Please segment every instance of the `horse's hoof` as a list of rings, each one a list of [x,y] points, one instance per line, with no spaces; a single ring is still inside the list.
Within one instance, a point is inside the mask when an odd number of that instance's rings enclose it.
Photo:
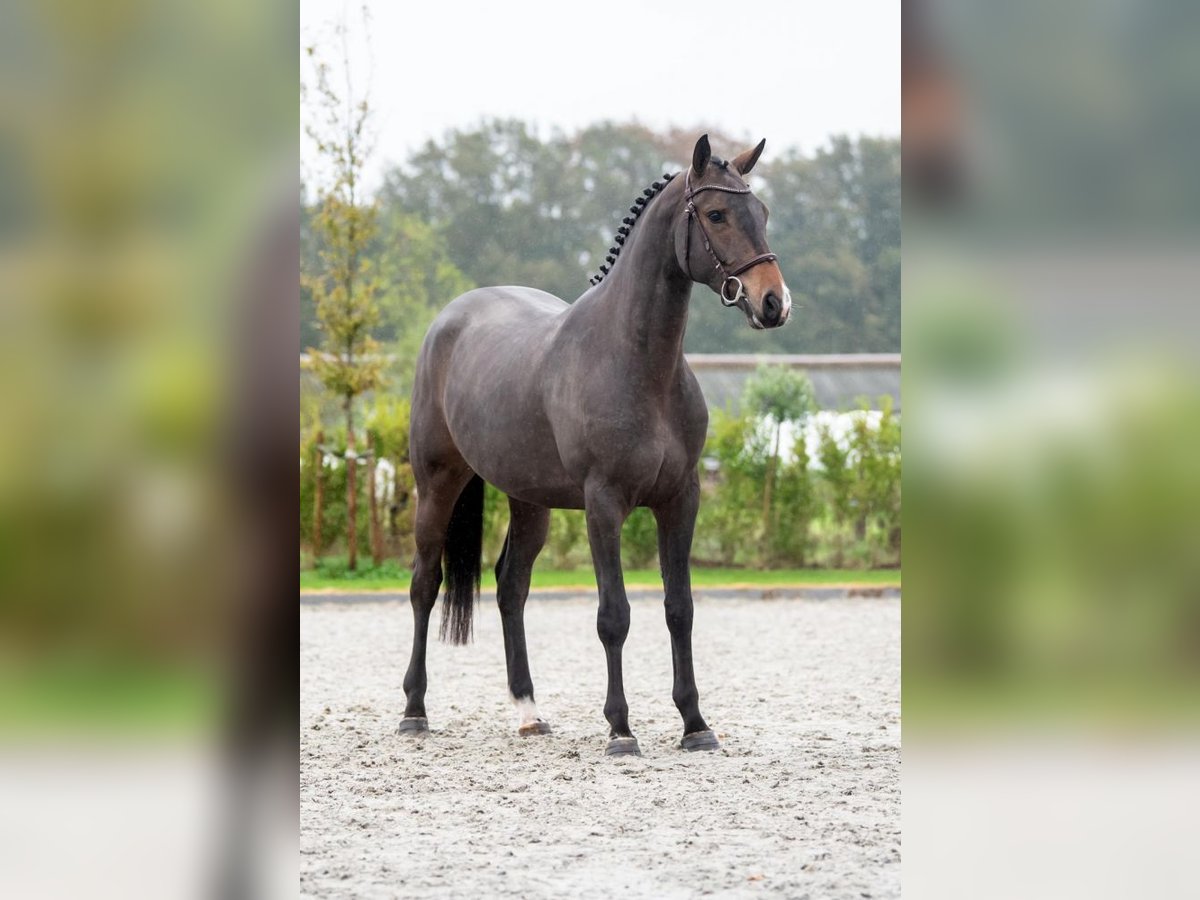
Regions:
[[[710,730],[705,730],[685,735],[681,742],[681,748],[687,751],[716,750],[720,748],[720,744],[714,732]]]
[[[405,717],[400,722],[397,728],[397,734],[423,734],[429,732],[428,721],[426,717]]]
[[[605,756],[642,756],[636,739],[633,737],[613,737],[609,742],[605,750]]]
[[[525,737],[553,733],[549,723],[538,718],[537,720],[520,725],[518,731],[519,736]]]

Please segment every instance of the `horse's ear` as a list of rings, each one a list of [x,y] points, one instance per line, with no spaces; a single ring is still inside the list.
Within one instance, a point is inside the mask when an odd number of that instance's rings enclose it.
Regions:
[[[740,174],[744,175],[750,172],[758,160],[765,146],[765,138],[760,141],[756,147],[751,150],[747,150],[737,156],[732,162]]]
[[[692,166],[693,170],[697,176],[702,175],[709,162],[711,155],[711,150],[707,133],[703,134],[696,143],[693,151]]]

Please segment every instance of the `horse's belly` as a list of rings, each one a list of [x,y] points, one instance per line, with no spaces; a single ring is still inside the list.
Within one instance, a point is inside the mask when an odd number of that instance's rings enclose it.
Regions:
[[[579,486],[568,483],[554,485],[543,484],[522,486],[509,490],[501,489],[508,495],[524,502],[555,509],[581,509],[585,507],[583,490]]]
[[[563,468],[548,428],[538,428],[530,422],[513,430],[513,435],[505,434],[506,429],[477,431],[459,442],[459,449],[467,464],[486,481],[508,495],[529,503],[555,508],[583,508],[582,486],[576,483]]]

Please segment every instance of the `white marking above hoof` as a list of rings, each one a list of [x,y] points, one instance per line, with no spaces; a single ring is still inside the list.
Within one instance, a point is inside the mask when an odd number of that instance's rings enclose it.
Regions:
[[[532,698],[524,697],[526,698],[513,698],[513,702],[518,716],[518,728],[531,725],[541,720],[540,719],[537,712],[536,704]]]

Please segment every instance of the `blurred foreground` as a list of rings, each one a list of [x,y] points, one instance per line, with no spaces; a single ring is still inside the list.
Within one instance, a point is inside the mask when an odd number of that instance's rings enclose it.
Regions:
[[[295,703],[294,532],[279,539],[280,522],[295,522],[294,470],[280,470],[275,460],[294,457],[296,314],[297,21],[294,5],[272,3],[246,7],[135,3],[4,4],[0,18],[0,296],[0,796],[0,839],[7,852],[0,883],[2,897],[137,897],[281,894],[293,890],[295,826]]]
[[[1200,195],[1194,173],[1200,138],[1195,122],[1197,8],[1184,4],[988,4],[910,3],[905,6],[904,388],[906,400],[906,574],[904,650],[906,891],[920,897],[1071,897],[1182,896],[1192,841],[1178,802],[1200,784],[1200,472],[1195,448],[1200,437],[1200,252]]]

